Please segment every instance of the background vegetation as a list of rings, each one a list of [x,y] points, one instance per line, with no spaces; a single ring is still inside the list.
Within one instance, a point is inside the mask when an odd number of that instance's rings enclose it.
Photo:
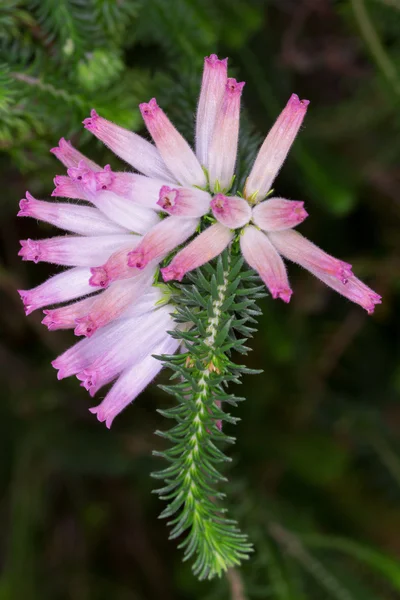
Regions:
[[[273,599],[278,600],[387,600],[400,598],[400,404],[399,289],[400,9],[398,0],[4,0],[0,1],[0,181],[2,192],[0,207],[1,254],[0,275],[0,444],[1,600],[103,600]],[[54,175],[63,171],[48,150],[64,135],[104,165],[113,158],[80,125],[92,107],[127,128],[142,130],[137,104],[155,95],[183,132],[191,135],[203,57],[213,52],[229,57],[232,71],[245,82],[241,159],[244,166],[292,91],[312,100],[306,124],[276,185],[280,195],[305,201],[310,217],[301,230],[330,252],[354,264],[355,271],[385,298],[372,318],[295,267],[289,269],[295,292],[290,307],[266,298],[260,301],[263,313],[247,366],[265,369],[262,375],[246,378],[240,394],[248,397],[234,413],[242,419],[233,432],[239,439],[231,453],[230,490],[231,508],[256,545],[253,559],[218,582],[198,583],[168,537],[164,522],[157,520],[162,503],[150,492],[155,485],[148,475],[163,465],[150,452],[165,446],[152,432],[167,425],[155,409],[169,407],[171,400],[153,384],[108,431],[88,413],[88,396],[73,380],[58,382],[49,361],[72,342],[72,333],[48,333],[37,313],[25,318],[16,289],[33,287],[54,271],[52,266],[23,264],[17,257],[19,238],[51,236],[52,227],[16,216],[18,202],[27,188],[37,197],[49,197]]]

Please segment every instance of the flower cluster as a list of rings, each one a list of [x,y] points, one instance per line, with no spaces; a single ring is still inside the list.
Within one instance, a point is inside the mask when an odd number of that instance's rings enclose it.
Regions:
[[[303,203],[271,196],[271,187],[302,124],[309,102],[293,94],[262,144],[242,192],[229,195],[234,182],[239,130],[241,93],[245,84],[227,76],[227,61],[212,55],[205,59],[203,77],[196,118],[196,146],[194,151],[176,129],[154,99],[139,106],[144,122],[155,144],[102,118],[93,110],[90,117],[84,120],[84,126],[133,168],[136,172],[113,172],[108,165],[102,168],[81,154],[63,138],[52,152],[67,168],[67,175],[56,176],[53,196],[84,202],[47,202],[35,199],[28,192],[20,204],[19,216],[30,216],[50,223],[73,234],[41,240],[23,240],[19,254],[25,260],[44,261],[70,267],[34,289],[20,292],[27,314],[39,308],[60,303],[64,306],[46,310],[43,322],[50,330],[73,328],[76,335],[86,337],[53,362],[60,378],[76,375],[91,395],[108,383],[117,380],[100,405],[90,410],[109,426],[115,416],[140,393],[163,366],[151,355],[176,352],[179,343],[166,333],[174,328],[172,310],[156,281],[159,270],[164,281],[182,280],[184,275],[216,257],[235,240],[239,240],[241,251],[248,264],[258,272],[273,297],[289,302],[292,293],[282,257],[298,263],[335,290],[372,313],[380,297],[353,275],[350,265],[327,254],[294,230],[307,216]],[[175,252],[171,261],[165,262]]]

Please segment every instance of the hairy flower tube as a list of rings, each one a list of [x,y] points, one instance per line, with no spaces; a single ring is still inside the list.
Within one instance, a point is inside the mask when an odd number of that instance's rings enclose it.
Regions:
[[[237,242],[245,260],[259,275],[273,297],[289,303],[292,293],[283,258],[299,264],[336,291],[372,313],[381,297],[354,276],[349,264],[326,253],[295,230],[308,215],[302,202],[272,196],[271,189],[302,124],[310,102],[293,94],[264,141],[248,176],[243,190],[235,189],[235,166],[238,146],[241,98],[244,83],[227,76],[227,61],[212,55],[205,59],[196,120],[195,149],[191,148],[154,99],[140,105],[143,120],[154,143],[103,118],[94,109],[84,123],[85,127],[135,170],[115,172],[107,165],[103,168],[84,156],[63,138],[51,152],[67,167],[67,174],[56,176],[53,197],[69,199],[63,202],[38,201],[28,191],[21,201],[19,214],[47,222],[69,233],[46,239],[20,241],[22,260],[43,261],[67,267],[36,288],[20,292],[27,314],[47,306],[43,323],[51,330],[72,328],[75,334],[84,338],[52,362],[60,378],[75,375],[92,396],[105,385],[114,382],[103,401],[91,411],[109,427],[114,417],[140,393],[163,367],[152,355],[172,354],[179,348],[179,341],[167,333],[176,327],[173,317],[174,310],[157,279],[160,272],[164,282],[181,281],[187,273],[210,261]]]

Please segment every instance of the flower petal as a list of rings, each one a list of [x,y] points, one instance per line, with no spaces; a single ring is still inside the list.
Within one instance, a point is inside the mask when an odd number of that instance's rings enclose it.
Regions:
[[[296,137],[305,116],[309,102],[308,100],[300,100],[296,94],[292,94],[285,108],[280,115],[267,136],[260,149],[245,185],[244,196],[248,199],[254,201],[263,199],[268,193]]]
[[[265,234],[252,226],[248,226],[244,231],[240,239],[240,244],[243,255],[249,265],[258,272],[274,299],[279,298],[288,303],[290,300],[292,293],[283,261]]]
[[[240,115],[240,101],[242,90],[245,84],[244,82],[238,83],[234,78],[228,78],[222,102],[218,112],[211,142],[209,149],[208,163],[209,179],[211,189],[216,192],[229,190],[232,184],[237,153]]]
[[[62,229],[78,234],[88,236],[99,236],[120,233],[127,233],[127,229],[118,225],[111,221],[97,209],[91,207],[69,203],[65,203],[47,202],[35,199],[29,192],[26,192],[26,197],[19,202],[20,210],[17,216],[27,216],[50,223]]]
[[[142,137],[107,120],[99,116],[95,110],[91,110],[91,116],[83,121],[85,127],[112,150],[115,154],[125,161],[138,171],[150,177],[165,179],[170,182],[175,182],[174,178],[169,171],[156,148]]]
[[[140,110],[148,130],[152,137],[165,163],[180,185],[206,187],[206,177],[198,160],[187,142],[172,124],[166,115],[158,105],[154,97],[149,103],[143,103],[139,105]]]
[[[24,261],[43,262],[47,262],[67,266],[89,267],[92,265],[101,264],[114,252],[121,247],[129,243],[133,236],[130,234],[121,235],[115,234],[116,235],[83,237],[79,236],[68,236],[56,237],[40,240],[21,240],[21,249],[18,254]]]
[[[315,270],[323,272],[336,278],[340,281],[345,284],[352,275],[351,265],[329,255],[303,236],[298,232],[292,229],[288,229],[283,231],[268,233],[268,237],[280,254],[310,271]]]
[[[305,220],[308,215],[304,208],[304,203],[300,201],[292,201],[280,198],[271,198],[253,207],[252,220],[257,226],[265,231],[278,231],[295,227]]]
[[[223,252],[233,238],[234,234],[231,230],[218,223],[216,223],[205,230],[177,254],[169,265],[161,270],[164,281],[176,280],[181,281],[185,274],[190,271],[199,267],[208,262]]]
[[[132,402],[151,382],[163,367],[163,363],[152,356],[147,356],[141,361],[126,369],[120,376],[99,406],[89,409],[90,412],[97,415],[97,419],[101,422],[105,422],[107,427],[110,428],[114,418]],[[179,341],[168,336],[157,346],[153,349],[152,354],[160,355],[163,354],[173,354],[177,349],[179,345]]]
[[[229,228],[234,229],[242,227],[250,221],[252,213],[250,206],[245,200],[239,197],[227,197],[220,193],[211,200],[211,206],[213,214],[220,223]]]
[[[101,167],[86,157],[74,148],[70,141],[68,141],[63,138],[61,138],[59,142],[59,146],[51,149],[50,152],[54,154],[60,162],[61,162],[67,167],[74,167],[78,165],[82,160],[86,165],[87,167],[92,169],[95,171],[101,170]]]
[[[24,304],[25,310],[27,315],[37,309],[47,305],[65,302],[90,293],[94,290],[89,284],[90,270],[86,268],[74,268],[69,269],[50,278],[46,281],[38,286],[29,290],[17,290]]]
[[[211,196],[206,192],[193,188],[172,188],[168,186],[162,186],[159,195],[159,199],[157,203],[160,208],[171,215],[183,217],[189,217],[198,218],[208,213],[210,209]]]
[[[173,250],[188,239],[195,231],[198,225],[198,219],[183,218],[172,216],[163,220],[146,234],[139,245],[133,251],[129,253],[128,265],[135,269],[142,269],[153,260],[160,259],[164,257]]]
[[[208,154],[217,115],[224,95],[227,78],[227,65],[228,59],[219,60],[215,53],[204,59],[204,68],[200,95],[197,109],[196,122],[196,154],[201,164],[207,167],[208,163]]]

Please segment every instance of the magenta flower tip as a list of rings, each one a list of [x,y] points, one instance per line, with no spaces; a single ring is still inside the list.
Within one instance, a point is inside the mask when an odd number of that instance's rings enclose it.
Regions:
[[[139,104],[139,108],[143,117],[143,118],[148,117],[153,117],[156,112],[159,108],[159,107],[155,98],[153,98],[147,103],[143,103]]]
[[[99,118],[99,116],[95,109],[91,109],[90,117],[84,119],[82,123],[83,123],[84,127],[89,130],[94,130],[96,126],[96,122]]]
[[[174,267],[174,266],[170,265],[160,270],[164,281],[167,282],[173,280],[182,281],[184,274],[180,269]]]
[[[18,251],[18,256],[21,256],[23,261],[32,261],[36,263],[40,262],[41,255],[40,244],[39,242],[29,239],[25,240],[20,240],[21,248],[19,252]]]
[[[245,85],[245,82],[239,82],[234,78],[228,78],[227,80],[226,87],[226,91],[232,95],[241,95],[243,89]]]
[[[219,193],[215,195],[211,201],[210,205],[212,210],[217,213],[220,214],[224,213],[224,211],[226,207],[227,201],[227,197],[221,193]]]
[[[95,287],[99,287],[104,288],[108,286],[110,282],[110,280],[106,270],[104,267],[94,267],[89,270],[92,274],[89,280],[89,285]]]
[[[137,249],[128,253],[128,261],[127,263],[129,267],[136,268],[140,270],[144,269],[147,265],[148,261],[145,257],[142,251],[138,249]]]
[[[220,60],[216,54],[211,54],[211,55],[204,58],[205,62],[209,65],[213,67],[217,67],[222,66],[226,69],[228,62],[228,58],[221,59]]]
[[[86,337],[91,337],[95,332],[97,328],[94,322],[87,316],[79,318],[78,317],[75,321],[77,325],[74,330],[74,333],[77,337],[82,335]]]
[[[289,288],[277,288],[275,289],[271,289],[271,293],[273,298],[276,299],[278,298],[282,300],[286,303],[289,303],[292,295],[293,293],[291,289]]]
[[[298,109],[303,107],[307,108],[310,103],[310,101],[305,99],[300,99],[298,95],[294,93],[293,93],[290,98],[288,102],[288,106],[294,109]]]
[[[173,214],[179,192],[178,190],[165,185],[160,188],[159,197],[157,203],[161,208],[169,213]]]

